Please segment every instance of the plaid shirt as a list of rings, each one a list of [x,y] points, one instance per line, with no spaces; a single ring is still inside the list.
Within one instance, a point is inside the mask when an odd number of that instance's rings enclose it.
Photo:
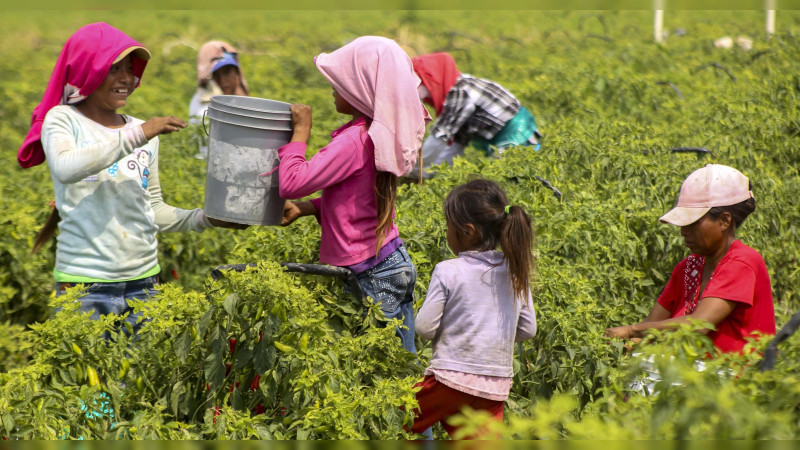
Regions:
[[[473,137],[480,136],[489,141],[503,129],[507,122],[517,114],[521,106],[518,100],[500,85],[484,79],[476,78],[466,74],[461,74],[455,84],[449,91],[445,99],[442,112],[434,124],[431,132],[435,137],[448,141],[452,139],[458,144],[467,145]]]

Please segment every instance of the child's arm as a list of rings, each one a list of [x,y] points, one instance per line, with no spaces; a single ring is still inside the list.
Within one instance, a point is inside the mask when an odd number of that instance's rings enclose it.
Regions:
[[[310,137],[310,132],[312,124],[312,112],[309,106],[302,104],[294,104],[289,107],[292,113],[292,122],[293,134],[290,142],[296,142],[307,143]]]
[[[286,200],[284,207],[284,213],[281,225],[286,226],[290,224],[300,217],[312,215],[317,215],[317,209],[312,201],[302,201],[294,202]]]
[[[117,133],[106,133],[92,142],[84,142],[80,147],[76,141],[76,128],[79,127],[64,108],[54,109],[47,114],[42,129],[41,140],[48,165],[54,179],[64,184],[70,184],[77,183],[89,176],[102,171],[121,159],[134,152],[136,148],[146,144],[148,139],[140,126],[124,128]]]
[[[415,330],[418,335],[424,339],[432,340],[436,335],[441,323],[444,309],[447,299],[447,290],[439,278],[436,269],[434,269],[425,300],[415,319]]]
[[[311,124],[310,115],[310,108],[304,105],[292,105],[292,113],[294,130],[291,142],[279,148],[278,153],[280,160],[279,169],[279,191],[282,199],[295,199],[304,197],[333,185],[340,183],[362,168],[368,163],[369,154],[363,150],[367,133],[357,134],[341,135],[319,151],[309,160],[305,159],[306,143]]]
[[[515,342],[518,342],[533,338],[536,334],[537,330],[536,317],[531,295],[529,292],[528,296],[528,300],[526,304],[522,309],[519,316],[515,340]]]

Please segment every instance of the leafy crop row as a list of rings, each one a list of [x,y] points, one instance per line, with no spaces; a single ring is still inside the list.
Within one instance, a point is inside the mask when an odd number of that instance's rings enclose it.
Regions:
[[[674,265],[686,252],[676,229],[656,221],[674,202],[682,179],[693,170],[711,161],[737,167],[751,178],[758,208],[740,230],[740,238],[763,254],[773,283],[778,327],[798,308],[798,222],[800,102],[798,14],[781,11],[780,33],[769,39],[758,34],[764,17],[753,11],[675,12],[666,16],[673,33],[663,46],[651,42],[648,11],[396,11],[233,12],[239,29],[217,22],[217,12],[191,12],[72,12],[56,18],[44,13],[10,13],[9,27],[0,36],[5,61],[0,70],[0,139],[5,164],[0,165],[0,205],[6,213],[0,221],[0,370],[0,434],[24,438],[401,438],[414,402],[412,387],[430,357],[430,343],[421,341],[418,364],[394,340],[391,327],[379,328],[380,312],[358,301],[331,278],[283,273],[278,262],[315,262],[320,229],[308,218],[287,227],[253,227],[239,233],[222,230],[160,236],[161,293],[138,307],[149,320],[135,344],[119,333],[109,342],[101,337],[115,328],[112,319],[92,322],[74,312],[73,296],[51,303],[53,246],[34,256],[29,253],[34,234],[49,212],[52,191],[46,167],[19,170],[13,158],[64,38],[85,22],[106,20],[148,45],[155,56],[125,111],[138,117],[183,113],[194,88],[196,50],[206,40],[220,37],[238,45],[252,95],[313,105],[315,122],[309,156],[344,119],[335,113],[329,87],[314,68],[310,58],[366,33],[394,37],[411,53],[451,51],[463,72],[499,81],[533,111],[545,137],[542,151],[514,148],[491,160],[472,150],[423,186],[407,185],[400,188],[396,220],[418,270],[417,307],[421,305],[434,264],[451,256],[446,244],[442,200],[452,187],[478,175],[499,181],[512,201],[533,215],[536,236],[534,293],[540,334],[516,348],[514,384],[501,433],[512,438],[795,438],[799,435],[796,386],[797,338],[787,341],[774,372],[757,372],[758,354],[720,359],[698,373],[691,363],[710,343],[687,329],[643,347],[644,354],[675,354],[676,360],[656,360],[664,380],[655,397],[628,393],[628,383],[641,373],[638,360],[602,335],[604,328],[641,319],[648,311]],[[201,127],[162,138],[162,182],[167,202],[187,208],[202,206],[206,164],[194,157]],[[753,50],[714,48],[712,41],[725,34],[753,36]],[[211,281],[210,269],[221,264],[260,262],[257,268]],[[707,148],[711,153],[674,152],[677,147]],[[473,413],[466,423],[477,426],[482,419]]]

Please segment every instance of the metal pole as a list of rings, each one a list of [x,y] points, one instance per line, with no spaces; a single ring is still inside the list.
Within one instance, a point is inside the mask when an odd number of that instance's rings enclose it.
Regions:
[[[654,18],[654,38],[656,42],[661,43],[663,42],[664,33],[663,32],[663,22],[664,4],[664,0],[653,0]]]
[[[767,35],[773,35],[775,32],[775,22],[776,4],[776,0],[765,0],[766,18],[766,31]]]

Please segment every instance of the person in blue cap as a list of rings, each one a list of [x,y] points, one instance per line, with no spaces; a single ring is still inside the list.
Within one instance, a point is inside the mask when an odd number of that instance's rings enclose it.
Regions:
[[[234,47],[223,41],[214,40],[204,44],[198,53],[197,70],[197,89],[189,104],[189,123],[193,125],[200,125],[203,117],[211,101],[211,97],[218,95],[234,95],[249,96],[249,89],[238,60],[238,53]],[[194,156],[199,159],[204,159],[208,152],[208,144],[205,135],[197,135],[199,153]]]
[[[195,124],[199,124],[202,117],[210,102],[211,98],[216,95],[240,95],[245,96],[249,95],[249,89],[238,60],[238,53],[234,47],[225,42],[216,40],[205,43],[198,52],[197,73],[197,89],[189,105],[189,122]]]

